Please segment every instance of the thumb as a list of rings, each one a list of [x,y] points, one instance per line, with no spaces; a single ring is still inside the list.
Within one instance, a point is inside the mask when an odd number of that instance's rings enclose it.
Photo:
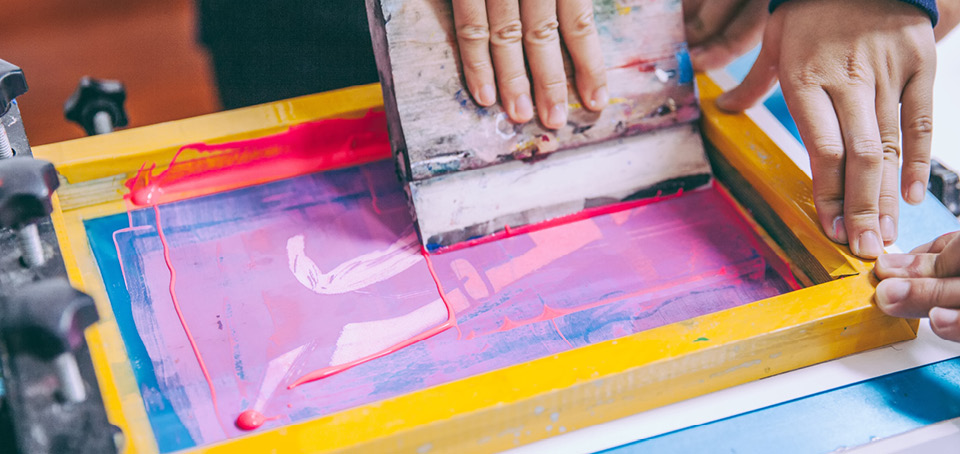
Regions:
[[[751,69],[740,85],[720,96],[717,100],[717,105],[720,109],[730,112],[739,112],[751,107],[763,99],[776,83],[779,63],[781,37],[780,28],[782,14],[773,14],[765,29],[761,50]]]

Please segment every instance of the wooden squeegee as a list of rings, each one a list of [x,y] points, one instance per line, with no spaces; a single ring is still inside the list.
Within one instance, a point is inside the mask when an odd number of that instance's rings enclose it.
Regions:
[[[691,189],[710,183],[711,171],[697,126],[699,111],[692,70],[684,38],[681,2],[673,0],[628,0],[596,3],[595,17],[606,64],[611,104],[598,114],[582,108],[572,80],[568,80],[570,107],[566,126],[556,130],[546,129],[537,121],[514,125],[499,106],[484,108],[475,103],[464,86],[450,0],[367,0],[369,21],[382,85],[392,148],[397,160],[399,176],[404,179],[422,242],[430,250],[579,212],[588,208]],[[567,58],[567,74],[573,74]]]

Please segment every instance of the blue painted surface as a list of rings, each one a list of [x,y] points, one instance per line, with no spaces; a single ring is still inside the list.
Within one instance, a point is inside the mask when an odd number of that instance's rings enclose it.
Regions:
[[[880,377],[699,426],[695,426],[608,450],[602,452],[619,454],[636,453],[766,453],[775,452],[779,454],[831,452],[842,448],[860,446],[873,440],[893,436],[924,426],[960,416],[960,357]]]
[[[174,410],[168,399],[160,392],[152,362],[139,336],[134,322],[129,294],[126,289],[113,237],[115,231],[129,227],[129,219],[126,213],[84,221],[91,249],[101,274],[122,339],[141,393],[144,398],[145,409],[161,453],[171,452],[195,446],[196,444]]]

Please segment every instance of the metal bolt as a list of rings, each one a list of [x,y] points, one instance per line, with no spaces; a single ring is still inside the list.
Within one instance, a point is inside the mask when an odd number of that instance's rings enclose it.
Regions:
[[[105,111],[100,111],[93,115],[93,127],[96,134],[107,134],[113,131],[114,127],[113,119],[109,112]]]
[[[30,268],[35,268],[44,264],[46,260],[43,249],[43,245],[40,239],[37,224],[31,224],[24,227],[17,232],[17,239],[21,252],[23,261],[26,266]]]
[[[84,344],[84,330],[98,320],[93,298],[73,288],[65,278],[53,278],[23,284],[12,291],[5,299],[4,316],[0,321],[0,335],[4,338],[9,356],[26,354],[48,363],[60,382],[59,393],[65,402],[76,403],[84,401],[87,397],[86,385],[75,355]]]
[[[75,357],[72,352],[64,352],[56,357],[53,361],[54,366],[61,385],[60,388],[61,394],[66,402],[75,403],[83,402],[86,398],[86,391],[84,382]]]
[[[2,124],[2,118],[0,118],[0,159],[4,159],[9,158],[14,156],[14,153],[9,141],[5,128]]]

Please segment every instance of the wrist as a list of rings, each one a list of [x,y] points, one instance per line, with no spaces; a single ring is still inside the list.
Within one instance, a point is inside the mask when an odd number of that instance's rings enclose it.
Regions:
[[[931,21],[931,26],[936,26],[939,19],[939,12],[937,6],[936,0],[897,0],[899,1],[913,6],[919,9],[928,15]],[[785,3],[796,0],[771,0],[769,6],[769,11],[772,13],[780,6]]]

